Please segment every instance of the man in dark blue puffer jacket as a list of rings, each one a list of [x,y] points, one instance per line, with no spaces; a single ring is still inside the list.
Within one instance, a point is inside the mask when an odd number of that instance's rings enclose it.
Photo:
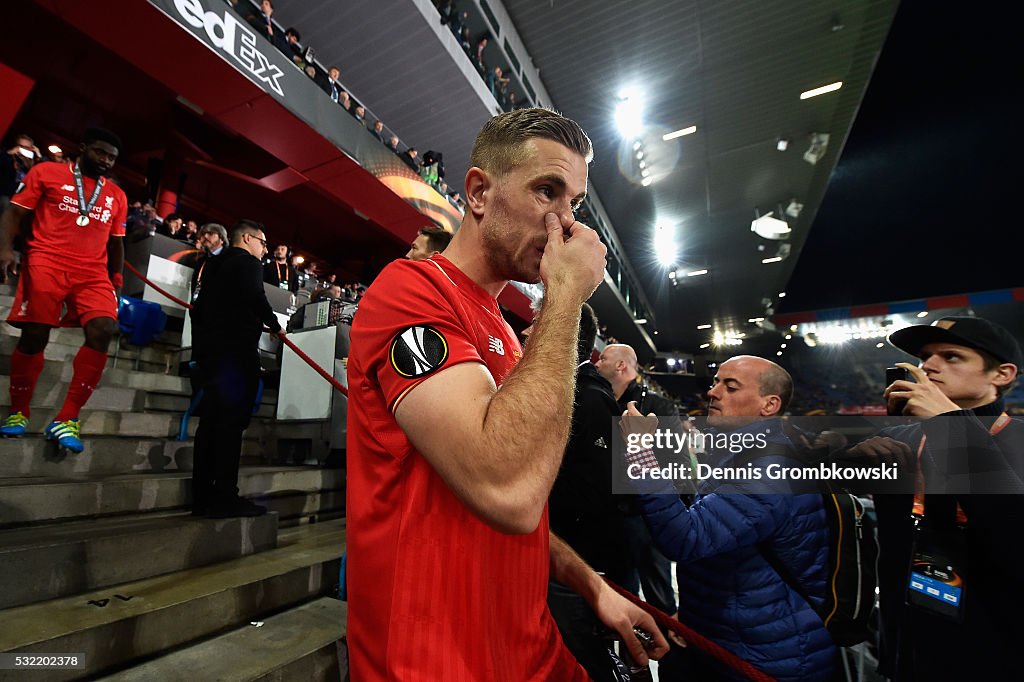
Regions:
[[[641,495],[642,512],[661,551],[677,563],[680,620],[781,682],[827,681],[832,675],[838,652],[816,611],[824,599],[828,558],[828,529],[821,495],[805,487],[800,495],[790,483],[701,480],[693,503],[686,507],[675,493],[671,482],[642,477],[644,463],[658,464],[642,450],[627,455],[631,479]],[[757,467],[763,468],[772,463],[794,467],[795,448],[783,433],[780,417],[794,392],[790,375],[775,363],[754,356],[737,356],[721,364],[709,393],[708,422],[718,435],[727,435],[730,443],[747,434],[747,442],[764,443]],[[686,679],[744,679],[689,648],[676,667],[670,663],[662,669],[661,678],[667,682],[677,679],[676,670],[686,670]],[[742,469],[751,452],[739,453],[712,449],[703,460],[717,470]],[[809,603],[782,578],[765,557],[765,551],[772,553],[815,604]],[[632,404],[626,414],[640,416]]]

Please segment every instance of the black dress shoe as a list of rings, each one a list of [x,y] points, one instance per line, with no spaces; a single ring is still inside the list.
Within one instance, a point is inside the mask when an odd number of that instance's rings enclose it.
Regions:
[[[226,501],[213,502],[206,506],[204,515],[208,518],[254,517],[263,515],[267,513],[267,507],[258,505],[244,498],[237,497]]]

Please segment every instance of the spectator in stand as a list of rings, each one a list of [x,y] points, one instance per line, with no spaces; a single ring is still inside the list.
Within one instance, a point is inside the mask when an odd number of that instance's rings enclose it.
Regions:
[[[412,243],[410,248],[404,258],[415,261],[424,260],[444,251],[452,239],[452,234],[435,225],[431,225],[419,229],[417,237]]]
[[[249,423],[257,392],[260,368],[258,344],[265,324],[280,339],[284,333],[266,297],[260,274],[260,257],[266,253],[266,239],[262,227],[253,221],[241,220],[232,229],[231,246],[211,261],[202,283],[202,291],[190,313],[193,325],[193,358],[196,362],[195,385],[205,391],[201,403],[202,416],[196,433],[193,472],[193,514],[218,518],[262,515],[267,509],[238,496],[238,476],[243,432]]]
[[[148,222],[149,232],[151,235],[156,234],[162,225],[162,221],[157,213],[155,207],[151,201],[147,200],[143,205],[142,211],[144,219]]]
[[[420,161],[418,157],[418,149],[410,147],[407,151],[400,155],[403,161],[415,172],[419,173],[420,167]]]
[[[310,261],[305,264],[302,273],[304,274],[307,288],[315,288],[319,286],[319,281],[316,263]]]
[[[339,81],[340,75],[340,68],[333,66],[328,69],[328,77],[322,86],[333,102],[340,103],[341,95],[344,91]]]
[[[460,13],[455,13],[449,24],[449,27],[456,39],[462,40],[461,39],[463,28],[468,25],[469,17],[469,12],[465,10]]]
[[[465,204],[459,192],[453,192],[450,196],[450,198],[457,208],[461,211],[465,212]]]
[[[509,82],[508,78],[503,76],[503,69],[499,66],[495,66],[492,71],[488,74],[487,81],[488,86],[492,94],[499,103],[503,100],[503,93]]]
[[[191,243],[195,243],[198,233],[198,225],[196,221],[192,219],[190,219],[185,222],[183,239]]]
[[[380,120],[374,121],[374,126],[372,132],[375,137],[383,144],[387,144],[384,137],[384,123]]]
[[[296,64],[302,66],[305,62],[303,55],[303,49],[300,43],[301,38],[299,32],[294,28],[289,27],[285,33],[285,39],[281,51],[289,57]]]
[[[263,278],[266,283],[289,291],[294,294],[298,291],[299,285],[298,277],[295,268],[289,261],[291,253],[290,247],[284,243],[275,247],[273,259],[264,265]]]
[[[507,95],[507,109],[511,111],[519,108],[519,105],[515,91],[509,91]]]
[[[322,88],[323,87],[319,80],[318,73],[314,65],[309,64],[305,66],[304,71],[309,78],[315,83]]]
[[[388,148],[392,150],[395,154],[399,154],[398,149],[400,141],[397,135],[392,134],[389,139],[386,145]]]
[[[25,216],[33,214],[24,273],[19,279],[8,322],[22,331],[10,361],[10,414],[0,427],[0,435],[17,438],[26,432],[32,395],[44,365],[44,353],[52,328],[64,326],[82,327],[85,338],[72,363],[73,373],[63,406],[44,430],[45,437],[76,454],[85,450],[80,438],[79,413],[100,381],[106,364],[108,345],[116,329],[117,303],[123,283],[124,237],[128,205],[124,192],[107,177],[123,147],[119,137],[106,129],[89,129],[84,134],[80,157],[75,164],[40,163],[29,170],[0,219],[0,279],[16,272],[12,243]]]
[[[184,237],[183,224],[183,220],[179,214],[175,213],[171,213],[164,217],[163,221],[158,231],[158,233],[171,238],[180,240]]]
[[[362,105],[358,105],[354,107],[353,115],[357,122],[361,124],[365,128],[366,126],[365,113],[365,109]]]
[[[5,153],[0,156],[0,212],[3,211],[28,172],[42,158],[31,137],[24,135],[19,135],[15,140],[14,146]]]
[[[211,259],[219,255],[227,244],[228,236],[225,226],[215,223],[206,223],[199,232],[197,243],[199,250],[199,256],[193,266],[194,270],[192,278],[191,300],[194,304],[199,294],[202,283],[202,277],[207,266]]]
[[[455,9],[453,0],[445,0],[438,8],[440,15],[440,22],[442,25],[446,25],[456,18],[457,14]]]
[[[339,284],[335,283],[322,288],[316,289],[311,295],[310,302],[317,302],[323,300],[340,300],[342,297],[342,288]]]
[[[281,51],[286,51],[285,38],[278,28],[273,24],[272,17],[274,10],[273,4],[271,0],[262,0],[260,4],[260,10],[254,8],[250,11],[246,19],[251,26],[261,35],[268,40]]]
[[[478,70],[481,74],[485,73],[486,69],[483,57],[484,51],[488,44],[488,36],[485,34],[478,40],[475,55],[475,63]]]
[[[464,24],[461,30],[460,37],[459,35],[461,46],[468,57],[472,58],[472,50],[470,29],[468,24]]]

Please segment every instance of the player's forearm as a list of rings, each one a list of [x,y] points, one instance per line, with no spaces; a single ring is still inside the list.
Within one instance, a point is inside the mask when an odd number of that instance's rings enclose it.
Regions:
[[[12,249],[14,237],[17,236],[21,216],[14,205],[9,205],[0,217],[0,251],[8,251]]]
[[[560,465],[569,433],[575,381],[576,351],[580,309],[578,304],[548,300],[539,318],[524,357],[489,403],[484,420],[480,451],[488,471],[487,478],[504,488],[500,492],[529,516],[539,518]]]
[[[124,256],[124,247],[122,238],[112,238],[108,241],[107,248],[108,263],[107,264],[108,272],[111,276],[123,274]]]
[[[599,591],[604,585],[602,578],[590,567],[563,541],[554,534],[549,532],[550,553],[550,567],[551,577],[556,581],[568,587],[580,595],[589,603],[593,603]]]

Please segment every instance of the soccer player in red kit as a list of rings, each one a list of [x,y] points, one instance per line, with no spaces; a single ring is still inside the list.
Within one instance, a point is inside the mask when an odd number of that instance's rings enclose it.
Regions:
[[[78,162],[44,162],[31,168],[0,220],[0,274],[5,280],[16,264],[11,244],[24,215],[33,211],[32,231],[8,322],[22,332],[12,357],[10,382],[11,412],[0,426],[0,436],[17,437],[26,433],[32,394],[44,364],[44,352],[51,328],[60,326],[82,326],[86,340],[73,360],[73,374],[64,404],[52,422],[44,428],[44,435],[72,452],[82,452],[78,418],[81,409],[99,382],[106,362],[108,346],[116,327],[119,292],[123,282],[124,236],[128,204],[124,192],[106,177],[118,156],[122,144],[118,136],[104,129],[86,130]]]
[[[522,109],[491,118],[476,139],[466,180],[468,212],[446,251],[423,261],[398,260],[386,267],[365,295],[353,323],[348,371],[350,396],[347,453],[347,588],[349,599],[347,634],[352,678],[365,682],[380,680],[474,682],[575,682],[590,679],[563,644],[546,604],[548,575],[581,593],[604,623],[620,635],[638,661],[648,659],[632,628],[639,627],[655,636],[651,656],[657,658],[669,648],[650,617],[621,597],[548,529],[547,500],[569,436],[580,308],[603,278],[606,251],[595,232],[572,219],[585,194],[592,144],[577,123],[545,109]],[[495,300],[508,281],[545,282],[546,301],[525,354]]]

